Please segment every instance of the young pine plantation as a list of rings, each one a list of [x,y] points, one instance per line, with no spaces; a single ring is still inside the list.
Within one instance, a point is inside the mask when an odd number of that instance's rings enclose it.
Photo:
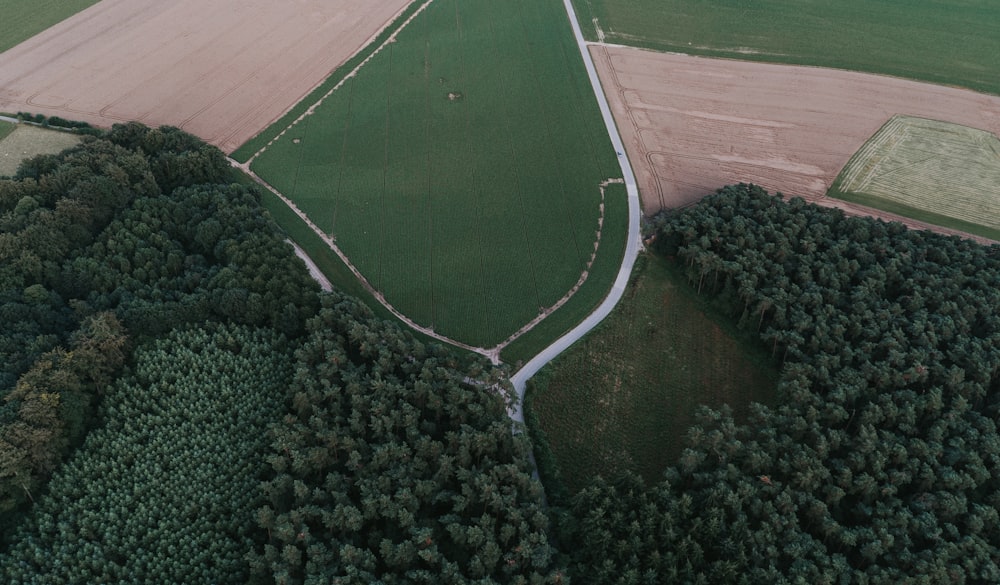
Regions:
[[[233,183],[232,169],[219,151],[175,129],[126,124],[59,154],[31,158],[9,179],[0,179],[0,365],[0,578],[5,583],[100,583],[126,581],[166,583],[471,583],[559,583],[563,578],[550,543],[538,485],[530,478],[525,437],[512,435],[499,373],[481,362],[464,362],[438,345],[425,345],[341,292],[322,294],[262,207],[256,189]]]
[[[995,422],[1000,411],[1000,258],[996,249],[773,197],[747,184],[728,188],[691,208],[657,218],[655,252],[675,259],[688,281],[755,336],[782,366],[775,406],[753,407],[743,422],[726,410],[705,412],[663,480],[646,482],[634,473],[587,483],[574,497],[544,510],[530,473],[526,436],[511,434],[501,373],[482,362],[464,362],[438,345],[422,343],[342,293],[321,294],[260,205],[258,192],[232,182],[231,169],[219,152],[178,131],[128,124],[62,153],[29,159],[12,179],[0,179],[0,309],[7,325],[0,333],[0,513],[0,572],[5,583],[97,583],[137,577],[156,582],[279,583],[566,583],[674,582],[725,583],[958,582],[984,584],[1000,581],[1000,439]]]

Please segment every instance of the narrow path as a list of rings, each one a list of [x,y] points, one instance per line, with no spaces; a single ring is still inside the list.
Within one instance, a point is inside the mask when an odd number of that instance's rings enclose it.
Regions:
[[[525,382],[545,364],[589,331],[608,315],[621,297],[627,284],[640,244],[639,226],[641,214],[636,181],[602,89],[593,62],[587,49],[570,0],[563,0],[581,54],[614,148],[617,152],[624,180],[610,179],[599,185],[603,199],[605,187],[610,183],[622,181],[626,184],[629,212],[629,225],[625,253],[622,265],[609,295],[587,318],[536,356],[510,378],[517,393],[517,400],[511,412],[512,419],[523,422],[522,407]],[[495,347],[489,348],[475,347],[444,336],[416,323],[401,313],[385,299],[384,295],[373,287],[329,236],[321,230],[290,200],[250,169],[252,162],[274,142],[282,138],[287,131],[314,113],[317,107],[343,84],[342,80],[285,129],[243,163],[229,159],[232,166],[240,169],[254,180],[277,196],[309,226],[346,265],[377,301],[408,326],[437,340],[485,356],[495,364],[500,364],[499,355],[503,348],[528,331],[568,301],[588,277],[589,270],[584,271],[575,286],[553,305],[545,309],[534,319]],[[350,78],[388,44],[395,40],[396,35],[434,1],[426,0],[387,40],[344,78]],[[603,207],[599,221],[603,224]]]
[[[240,170],[277,197],[302,220],[335,253],[369,293],[384,307],[407,326],[437,340],[486,357],[495,365],[500,365],[499,353],[508,345],[529,331],[570,299],[588,278],[590,265],[594,262],[600,242],[601,236],[599,231],[587,270],[583,271],[576,284],[552,306],[543,309],[538,316],[502,342],[491,348],[472,346],[437,333],[431,328],[422,326],[413,321],[398,310],[360,272],[330,236],[322,230],[288,198],[253,172],[249,167],[249,163],[241,163],[231,158],[227,158],[231,166]],[[610,179],[600,183],[602,206],[598,224],[603,226],[604,216],[604,208],[603,204],[605,189],[609,184],[621,182],[621,179]],[[306,253],[293,242],[291,242],[296,249],[296,254],[303,258],[311,272],[314,265]],[[320,283],[322,287],[330,282],[324,278]]]
[[[564,5],[606,126],[613,145],[617,153],[627,191],[629,214],[629,225],[623,262],[611,291],[598,308],[583,321],[533,358],[512,376],[511,380],[518,398],[509,414],[515,422],[523,422],[523,399],[526,381],[542,367],[596,326],[611,312],[623,295],[641,244],[639,231],[641,210],[635,177],[613,118],[594,65],[581,31],[575,11],[570,0],[564,0]]]

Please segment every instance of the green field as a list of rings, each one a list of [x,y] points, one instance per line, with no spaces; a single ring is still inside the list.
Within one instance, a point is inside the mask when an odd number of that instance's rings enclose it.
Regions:
[[[598,38],[595,18],[607,42],[704,55],[820,66],[887,74],[1000,94],[1000,71],[996,57],[1000,54],[1000,4],[994,0],[840,0],[826,3],[813,0],[573,0],[586,36],[592,41]]]
[[[4,0],[0,6],[0,53],[1,53],[92,5],[96,4],[98,0]]]
[[[0,142],[9,135],[16,129],[16,125],[8,122],[0,121]]]
[[[588,278],[574,294],[569,301],[530,330],[505,347],[500,354],[502,361],[516,366],[529,360],[558,338],[583,320],[607,295],[616,277],[621,264],[626,242],[628,222],[628,206],[626,190],[624,184],[614,184],[607,187],[604,225],[610,229],[604,229],[600,245],[602,249],[590,269]]]
[[[1000,193],[996,190],[1000,182],[1000,139],[992,133],[960,125],[906,116],[894,116],[849,160],[831,188],[828,195],[938,225],[1000,240]]]
[[[562,297],[578,280],[592,252],[598,224],[601,181],[621,174],[562,7],[558,0],[504,2],[440,0],[433,3],[354,76],[251,163],[254,171],[291,199],[333,238],[377,290],[411,319],[449,337],[480,346],[494,346]],[[620,251],[603,245],[600,252],[620,255]]]
[[[41,154],[55,154],[80,142],[80,136],[74,134],[22,124],[16,126],[6,123],[0,123],[0,176],[13,176],[21,162],[26,159]]]
[[[598,328],[541,371],[529,391],[526,410],[530,425],[540,427],[565,487],[574,493],[596,475],[610,477],[626,469],[638,472],[649,482],[658,481],[664,469],[678,457],[699,404],[717,407],[727,402],[739,417],[746,413],[750,401],[770,403],[774,398],[777,375],[770,367],[769,355],[751,354],[722,327],[703,313],[701,302],[687,286],[673,278],[666,261],[653,255],[640,257],[622,302]],[[551,490],[553,478],[550,472],[545,485]]]

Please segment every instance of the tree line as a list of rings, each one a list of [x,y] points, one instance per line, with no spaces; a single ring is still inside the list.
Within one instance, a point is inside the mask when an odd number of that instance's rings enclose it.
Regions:
[[[484,361],[460,357],[375,318],[365,305],[339,293],[323,294],[260,205],[260,192],[239,182],[221,152],[176,129],[122,124],[63,153],[26,160],[14,178],[0,180],[0,314],[9,319],[0,333],[0,512],[0,574],[10,583],[154,582],[363,583],[565,583],[548,536],[548,521],[527,462],[527,438],[512,435],[500,372]]]
[[[276,328],[289,335],[302,332],[305,320],[318,308],[315,283],[297,265],[288,246],[259,205],[259,192],[231,182],[232,171],[220,151],[175,128],[151,129],[138,124],[118,125],[101,137],[86,137],[81,145],[55,155],[42,155],[23,162],[14,178],[0,179],[0,310],[5,326],[0,332],[0,462],[0,523],[28,503],[72,446],[79,443],[92,422],[96,401],[126,360],[132,346],[144,338],[159,336],[183,324],[222,321]]]
[[[738,425],[727,410],[703,412],[701,424],[689,430],[689,446],[657,485],[645,486],[636,476],[597,481],[573,498],[562,513],[560,541],[570,556],[571,575],[586,583],[995,583],[1000,581],[1000,439],[996,426],[1000,402],[1000,249],[866,218],[846,217],[842,212],[769,195],[759,187],[742,184],[726,188],[684,211],[663,213],[653,220],[653,251],[673,259],[690,283],[758,336],[782,367],[779,407],[756,406],[748,422]]]

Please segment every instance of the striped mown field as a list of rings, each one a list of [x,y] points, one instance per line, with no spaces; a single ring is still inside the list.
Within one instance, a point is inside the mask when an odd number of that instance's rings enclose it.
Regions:
[[[495,346],[566,294],[590,265],[601,217],[600,182],[621,175],[561,3],[557,0],[493,2],[485,0],[435,0],[365,65],[253,160],[251,169],[291,199],[342,248],[369,282],[405,315],[445,336],[483,347]]]
[[[894,116],[850,159],[831,189],[830,196],[995,239],[1000,239],[1000,138],[990,132],[955,124],[907,116]]]

